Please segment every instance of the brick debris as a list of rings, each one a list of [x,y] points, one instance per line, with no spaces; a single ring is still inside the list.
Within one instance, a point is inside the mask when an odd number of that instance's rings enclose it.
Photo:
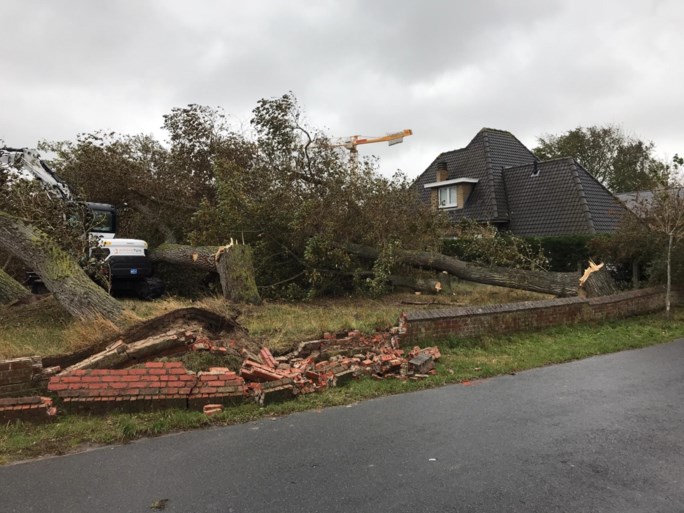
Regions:
[[[325,333],[323,339],[301,343],[293,353],[275,358],[268,348],[262,347],[257,354],[243,349],[244,359],[238,373],[224,367],[212,367],[207,371],[193,372],[186,369],[182,362],[147,362],[140,368],[114,369],[78,369],[66,371],[52,377],[47,389],[56,394],[65,406],[92,409],[146,409],[171,406],[198,409],[214,415],[224,405],[253,400],[261,405],[340,385],[357,376],[366,375],[376,378],[421,379],[434,372],[434,361],[441,357],[437,347],[422,348],[416,347],[407,352],[399,346],[398,329],[388,332],[365,337],[358,330],[337,334]],[[221,353],[222,342],[203,339],[194,341],[191,350]]]

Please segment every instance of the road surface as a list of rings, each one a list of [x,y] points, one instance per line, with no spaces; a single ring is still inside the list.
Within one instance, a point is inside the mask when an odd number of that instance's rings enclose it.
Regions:
[[[4,512],[36,512],[95,513],[150,512],[154,502],[165,498],[165,512],[201,513],[296,512],[506,512],[616,512],[684,512],[684,339],[667,344],[528,371],[514,375],[363,402],[349,407],[332,408],[236,426],[190,432],[0,468],[0,510]]]

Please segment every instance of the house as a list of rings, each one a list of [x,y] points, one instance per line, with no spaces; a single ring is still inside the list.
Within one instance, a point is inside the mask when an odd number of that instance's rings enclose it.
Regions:
[[[466,147],[440,154],[417,179],[414,185],[425,202],[445,211],[454,222],[467,218],[491,224],[520,236],[560,236],[614,232],[626,210],[622,203],[580,165],[570,157],[541,162],[512,133],[483,127]]]

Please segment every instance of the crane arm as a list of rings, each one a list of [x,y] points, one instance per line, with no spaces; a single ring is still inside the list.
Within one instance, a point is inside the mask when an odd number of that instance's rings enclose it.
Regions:
[[[390,134],[384,136],[376,137],[371,137],[356,135],[351,137],[350,143],[354,146],[362,144],[376,143],[381,142],[391,142],[396,141],[405,137],[413,134],[411,129],[406,129],[402,131]]]

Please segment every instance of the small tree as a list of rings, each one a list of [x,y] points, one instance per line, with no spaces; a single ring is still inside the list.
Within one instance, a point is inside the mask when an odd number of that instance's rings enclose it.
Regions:
[[[671,312],[672,253],[672,251],[676,244],[684,238],[684,187],[678,184],[674,187],[664,187],[653,191],[651,200],[642,202],[639,207],[648,226],[654,232],[664,235],[667,239],[666,253],[667,271],[666,294],[666,315],[670,318]],[[673,167],[676,172],[684,163],[684,159],[675,154],[673,161]]]
[[[684,238],[684,197],[682,188],[658,191],[654,197],[654,203],[649,214],[648,221],[649,226],[654,230],[667,236],[667,276],[666,309],[667,315],[670,316],[670,303],[672,272],[672,252],[673,248],[677,242]]]

